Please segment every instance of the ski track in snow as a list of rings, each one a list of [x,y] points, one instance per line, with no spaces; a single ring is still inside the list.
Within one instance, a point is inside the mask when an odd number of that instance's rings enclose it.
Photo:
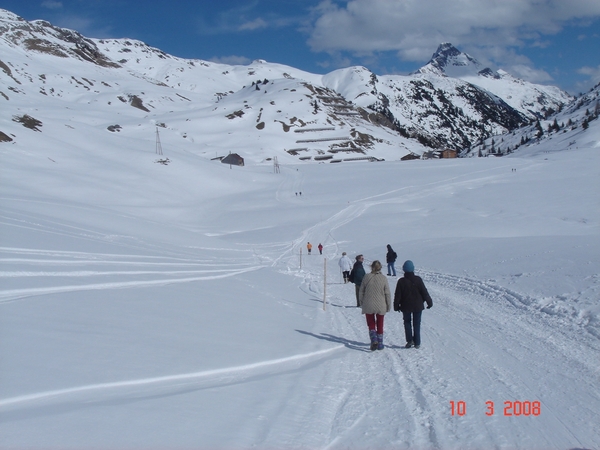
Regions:
[[[272,369],[272,367],[292,364],[299,365],[342,348],[342,345],[323,350],[272,360],[239,366],[198,372],[116,382],[102,383],[70,388],[41,392],[0,400],[0,407],[5,407],[71,395],[76,394],[86,394],[93,391],[102,391],[154,385],[163,385],[170,386],[179,384],[183,382],[191,382],[196,383],[201,379],[210,379],[206,387],[214,388],[226,383],[230,384],[234,378],[237,383],[253,375],[259,374]]]
[[[195,259],[183,257],[164,257],[59,251],[0,247],[0,267],[7,266],[13,269],[18,268],[22,270],[0,270],[0,279],[5,280],[4,285],[10,280],[19,284],[30,283],[32,279],[44,286],[10,289],[6,287],[0,290],[0,303],[13,301],[35,296],[68,292],[111,289],[140,288],[218,279],[230,277],[262,268],[264,264],[257,264],[257,259],[254,255],[235,258],[224,255],[220,260]],[[83,283],[79,280],[105,277],[121,277],[123,281]],[[63,270],[71,266],[83,267],[88,266],[97,267],[97,270]],[[46,270],[40,271],[31,269],[42,266]],[[113,270],[114,266],[122,267],[122,270]],[[64,281],[56,285],[56,281]]]

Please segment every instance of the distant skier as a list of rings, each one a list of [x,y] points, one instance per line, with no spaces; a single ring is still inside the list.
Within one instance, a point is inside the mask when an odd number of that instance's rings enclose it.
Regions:
[[[318,249],[320,253],[321,256],[322,254],[323,247],[321,243],[318,244]]]
[[[309,255],[311,254],[312,246],[312,245],[309,241],[307,244],[307,250]]]
[[[360,307],[359,296],[359,290],[363,279],[365,275],[365,271],[363,267],[364,258],[362,254],[356,255],[356,261],[349,276],[349,281],[355,284],[355,291],[356,295],[357,307]]]
[[[370,350],[384,350],[383,338],[384,326],[384,315],[391,310],[391,294],[387,278],[381,273],[382,265],[377,259],[371,265],[371,272],[365,275],[362,281],[359,292],[359,302],[365,315],[371,342]]]
[[[406,341],[406,348],[414,347],[419,348],[421,343],[420,332],[420,326],[422,313],[424,309],[424,303],[427,302],[427,309],[431,308],[433,304],[432,300],[426,288],[422,279],[414,274],[415,267],[412,261],[408,260],[403,264],[404,277],[400,278],[397,283],[394,296],[394,310],[402,312],[404,324]]]
[[[350,272],[352,269],[352,263],[351,259],[347,256],[346,252],[343,252],[341,257],[338,263],[341,269],[344,281],[344,283],[348,283],[349,279]]]
[[[395,260],[396,262],[397,257],[396,253],[388,243],[387,248],[386,260],[387,264],[387,275],[396,277]]]

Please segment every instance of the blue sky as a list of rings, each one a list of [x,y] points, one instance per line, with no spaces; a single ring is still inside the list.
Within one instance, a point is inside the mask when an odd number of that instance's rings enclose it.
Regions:
[[[135,38],[175,56],[246,65],[255,58],[285,64],[314,73],[326,73],[341,67],[364,65],[377,74],[406,74],[426,64],[440,43],[449,42],[494,69],[501,68],[514,75],[535,83],[556,85],[574,94],[587,91],[600,81],[600,0],[220,0],[0,0],[0,6],[28,20],[44,19],[55,25],[76,30],[90,38]]]

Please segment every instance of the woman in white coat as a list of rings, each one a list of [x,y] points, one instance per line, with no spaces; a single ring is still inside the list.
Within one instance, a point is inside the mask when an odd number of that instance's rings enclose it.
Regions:
[[[359,302],[362,309],[362,313],[365,314],[371,341],[371,350],[380,350],[384,349],[383,338],[384,315],[391,310],[391,293],[387,277],[381,273],[382,264],[376,260],[371,265],[371,272],[365,275],[360,286],[359,295]]]
[[[343,275],[344,281],[346,284],[349,280],[349,276],[351,269],[352,271],[353,264],[349,257],[347,256],[346,252],[343,252],[341,257],[339,261],[339,265],[341,269]]]

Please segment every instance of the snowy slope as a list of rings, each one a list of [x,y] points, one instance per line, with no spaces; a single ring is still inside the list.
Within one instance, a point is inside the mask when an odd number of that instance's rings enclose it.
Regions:
[[[600,116],[600,85],[597,85],[588,92],[580,97],[563,110],[533,124],[516,130],[509,134],[498,135],[481,141],[464,153],[463,156],[487,156],[493,154],[500,156],[514,152],[524,153],[528,155],[542,153],[559,149],[573,149],[590,147],[595,148],[594,130],[598,125],[598,120]]]
[[[27,22],[4,10],[0,18],[3,51],[0,60],[0,99],[6,107],[0,121],[0,132],[16,142],[31,132],[12,123],[25,121],[24,116],[35,119],[44,138],[64,136],[66,146],[80,134],[113,132],[112,144],[128,149],[134,139],[144,139],[148,149],[154,147],[155,127],[165,128],[165,144],[207,158],[222,157],[235,150],[252,163],[270,162],[275,155],[283,161],[314,160],[339,161],[360,158],[398,159],[410,152],[422,153],[423,146],[378,123],[374,114],[358,110],[337,94],[318,84],[321,77],[281,65],[257,61],[247,66],[229,66],[173,57],[135,40],[90,40],[73,31],[57,28],[43,21]],[[73,102],[89,105],[74,116],[69,111]],[[236,148],[219,138],[223,134],[235,134]],[[303,137],[294,132],[298,127],[309,133]],[[94,130],[80,129],[81,122]],[[302,148],[302,154],[292,150]]]
[[[185,150],[168,149],[169,165],[156,164],[157,156],[138,145],[133,131],[127,150],[114,145],[113,134],[76,121],[90,105],[71,99],[68,109],[56,111],[56,127],[70,113],[72,126],[89,134],[86,140],[65,126],[61,136],[30,131],[12,142],[1,142],[0,301],[0,447],[7,448],[525,448],[597,448],[600,444],[598,381],[600,340],[600,245],[597,174],[600,131],[595,120],[586,131],[575,130],[578,148],[547,139],[519,157],[357,164],[283,165],[278,175],[267,165],[229,168]],[[392,244],[401,261],[412,259],[434,298],[434,307],[423,314],[423,348],[405,350],[401,317],[393,311],[386,316],[385,351],[369,353],[364,318],[354,306],[354,286],[341,284],[337,261],[343,251],[364,254],[369,261],[384,258],[386,244]],[[307,241],[324,244],[324,256],[302,254]],[[452,416],[451,401],[462,408]]]
[[[379,111],[392,122],[402,136],[412,137],[430,148],[449,148],[460,149],[467,148],[482,137],[505,133],[528,122],[525,116],[512,108],[500,98],[483,91],[475,86],[458,79],[429,74],[416,76],[387,76],[377,77],[365,68],[349,68],[336,71],[323,77],[327,86],[331,87],[360,106]],[[344,80],[343,83],[331,83],[333,77]]]

